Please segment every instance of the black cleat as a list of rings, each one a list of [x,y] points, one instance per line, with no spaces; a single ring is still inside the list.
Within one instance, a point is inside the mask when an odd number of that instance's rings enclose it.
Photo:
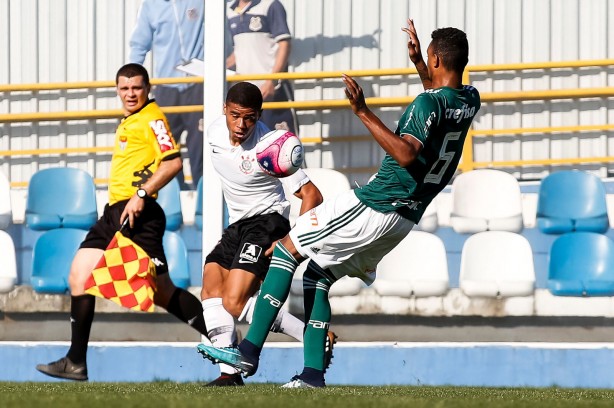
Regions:
[[[332,362],[334,345],[336,344],[338,336],[332,331],[328,331],[327,333],[325,346],[324,365],[324,371],[326,372]]]
[[[245,385],[242,378],[240,373],[232,374],[222,373],[218,378],[205,385],[207,386],[220,387],[231,386],[243,386]]]
[[[56,361],[48,364],[37,364],[36,369],[42,373],[52,377],[80,381],[88,381],[88,376],[86,363],[76,364],[71,361],[68,357],[64,357]]]

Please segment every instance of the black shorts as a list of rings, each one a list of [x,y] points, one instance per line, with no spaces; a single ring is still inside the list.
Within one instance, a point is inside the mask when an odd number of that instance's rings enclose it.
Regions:
[[[122,234],[129,238],[143,249],[150,257],[156,266],[156,274],[168,273],[167,261],[163,247],[163,237],[166,226],[166,220],[164,212],[155,199],[147,196],[144,209],[135,220],[134,228],[124,227]],[[110,205],[106,205],[102,215],[91,228],[79,248],[87,248],[106,249],[113,237],[120,227],[120,217],[128,201],[126,200]]]
[[[282,238],[290,231],[290,225],[288,219],[277,213],[259,215],[235,222],[228,227],[223,233],[220,241],[206,258],[205,263],[215,262],[226,269],[241,269],[250,272],[264,280],[270,264],[270,258],[264,256],[265,252],[273,242]]]

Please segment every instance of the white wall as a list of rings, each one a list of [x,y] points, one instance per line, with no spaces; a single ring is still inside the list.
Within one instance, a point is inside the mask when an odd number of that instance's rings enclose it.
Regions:
[[[481,64],[601,59],[614,58],[614,30],[614,0],[281,0],[287,9],[289,24],[294,37],[291,69],[298,72],[407,67],[406,35],[400,31],[408,16],[413,18],[425,46],[434,27],[453,26],[466,30],[470,43],[470,65]],[[102,80],[112,80],[117,69],[127,60],[129,38],[140,2],[135,0],[0,0],[0,84]],[[475,124],[478,129],[608,123],[614,121],[614,104],[608,98],[576,102],[564,101],[485,104]],[[580,135],[481,138],[475,142],[475,159],[479,161],[614,155],[611,132],[592,132]],[[117,120],[0,124],[0,151],[70,146],[110,146]],[[543,72],[472,74],[472,82],[482,92],[612,86],[614,68]],[[118,102],[112,89],[91,92],[76,91],[0,94],[0,113],[45,112],[118,108]],[[307,146],[307,165],[339,168],[372,167],[379,165],[383,153],[372,141]],[[67,164],[85,169],[98,178],[107,178],[109,154],[41,157],[0,157],[0,168],[15,182],[25,181],[39,168]],[[366,131],[348,110],[299,111],[302,137],[364,135]],[[416,77],[360,78],[368,95],[385,97],[416,94],[422,90]],[[342,99],[344,94],[341,80],[296,81],[296,100]],[[401,107],[377,110],[383,120],[392,128],[401,112]],[[548,169],[510,169],[519,178],[541,177]],[[357,172],[348,171],[348,178],[364,184],[371,171]],[[607,176],[607,166],[593,165],[582,167]]]

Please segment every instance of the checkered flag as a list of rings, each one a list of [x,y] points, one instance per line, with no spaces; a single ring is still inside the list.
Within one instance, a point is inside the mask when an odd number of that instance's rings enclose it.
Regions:
[[[154,304],[153,299],[156,288],[156,281],[155,266],[144,250],[128,238],[118,231],[113,238],[85,284],[85,292],[90,294],[108,299],[122,306],[133,310],[154,312]]]

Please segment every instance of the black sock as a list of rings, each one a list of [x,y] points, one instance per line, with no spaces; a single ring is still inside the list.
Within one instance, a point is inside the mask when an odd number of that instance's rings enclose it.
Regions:
[[[308,367],[305,367],[302,372],[300,376],[301,379],[309,384],[317,387],[321,387],[325,386],[324,371]]]
[[[187,291],[180,288],[176,288],[172,295],[167,308],[167,311],[192,327],[203,335],[207,336],[207,331],[203,315],[203,311],[201,302],[197,298]]]
[[[71,296],[71,310],[70,314],[71,326],[71,346],[66,356],[74,363],[79,364],[86,362],[86,356],[90,333],[95,311],[95,296],[87,294],[79,296]]]
[[[246,357],[250,360],[254,361],[258,361],[262,350],[262,348],[257,346],[248,340],[244,338],[238,346],[240,352]]]

